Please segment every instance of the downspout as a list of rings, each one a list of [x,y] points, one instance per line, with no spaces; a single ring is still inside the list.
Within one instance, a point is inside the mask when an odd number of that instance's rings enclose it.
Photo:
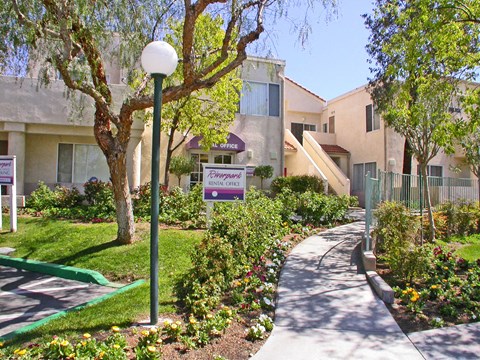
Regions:
[[[388,163],[387,138],[387,130],[385,125],[385,123],[383,127],[384,139],[384,171],[387,172],[388,170]],[[377,175],[378,174],[374,175],[377,176]]]
[[[277,65],[277,76],[281,79],[280,86],[280,92],[281,104],[280,108],[281,126],[281,131],[280,136],[281,134],[280,149],[280,172],[281,170],[280,176],[283,176],[285,171],[285,113],[285,100],[284,102],[285,77],[283,73],[282,65]]]

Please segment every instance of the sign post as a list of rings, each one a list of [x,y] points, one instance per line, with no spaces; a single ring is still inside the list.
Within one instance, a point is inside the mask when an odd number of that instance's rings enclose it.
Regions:
[[[17,218],[16,175],[16,156],[0,156],[0,185],[6,185],[10,186],[10,232],[17,232]],[[2,221],[0,215],[0,230],[2,227]],[[1,195],[0,198],[0,212],[2,207],[1,200]]]
[[[218,164],[203,164],[203,200],[207,202],[207,225],[210,225],[210,214],[213,206],[213,202],[217,202],[234,201],[238,200],[245,201],[246,182],[246,166],[242,165]]]

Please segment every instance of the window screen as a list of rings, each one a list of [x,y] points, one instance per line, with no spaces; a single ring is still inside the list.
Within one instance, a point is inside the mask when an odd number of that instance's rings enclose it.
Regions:
[[[103,181],[109,181],[110,176],[108,166],[105,157],[97,145],[67,144],[59,144],[58,152],[57,181],[63,183],[83,183],[94,177]]]

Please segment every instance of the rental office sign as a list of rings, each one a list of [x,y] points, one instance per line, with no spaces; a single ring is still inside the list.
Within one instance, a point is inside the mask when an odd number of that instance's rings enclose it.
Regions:
[[[246,166],[238,165],[216,164],[204,164],[203,169],[203,200],[208,202],[244,200],[245,198],[246,184]]]
[[[1,158],[0,156],[0,185],[14,185],[15,183],[15,158],[13,157],[2,156]]]
[[[16,156],[0,156],[0,185],[6,185],[10,187],[10,196],[9,194],[10,202],[10,232],[17,232],[17,213],[16,180]],[[2,217],[0,213],[0,229],[3,229]],[[1,193],[0,196],[0,211],[2,208]]]

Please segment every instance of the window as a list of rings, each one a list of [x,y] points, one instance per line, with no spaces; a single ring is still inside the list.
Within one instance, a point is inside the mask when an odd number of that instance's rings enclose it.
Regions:
[[[193,171],[190,175],[190,187],[196,184],[203,183],[203,164],[209,163],[222,164],[233,164],[233,154],[212,154],[194,153],[190,156],[195,162],[195,167]]]
[[[64,183],[83,183],[94,177],[103,181],[108,181],[110,177],[107,163],[105,158],[99,147],[95,145],[69,144],[59,144],[58,151],[57,176],[57,182]]]
[[[375,112],[374,108],[372,104],[366,106],[366,131],[369,132],[380,129],[380,118],[376,111]]]
[[[427,165],[427,169],[428,183],[431,186],[442,186],[443,184],[443,167],[441,166],[431,165]],[[417,175],[420,175],[421,172],[420,165],[417,165]]]
[[[280,116],[280,86],[277,84],[270,84],[254,82],[249,82],[245,81],[243,86],[241,99],[240,100],[240,113],[246,115],[269,116]]]
[[[370,176],[375,177],[377,171],[375,162],[371,162],[369,163],[362,163],[353,165],[353,176],[352,191],[364,191],[364,183],[365,177],[370,171]]]
[[[335,116],[331,116],[330,118],[329,116],[329,133],[334,134],[335,132]]]
[[[461,113],[461,109],[458,107],[450,106],[448,110],[449,110],[449,112],[453,114],[457,114]]]
[[[191,157],[195,162],[195,166],[193,171],[190,175],[190,186],[203,182],[203,165],[201,164],[208,163],[208,154],[192,154]]]
[[[293,123],[291,123],[291,124],[291,131],[292,133],[299,142],[301,144],[303,144],[303,132],[306,131],[311,131],[315,132],[316,130],[316,125],[314,124]]]
[[[427,176],[438,177],[443,177],[443,168],[442,166],[434,165],[427,165]],[[417,175],[420,175],[420,165],[417,165]]]
[[[328,131],[328,124],[324,123],[326,124],[323,124],[323,133],[327,133]]]
[[[218,155],[214,156],[214,163],[217,164],[232,164],[232,155]]]

